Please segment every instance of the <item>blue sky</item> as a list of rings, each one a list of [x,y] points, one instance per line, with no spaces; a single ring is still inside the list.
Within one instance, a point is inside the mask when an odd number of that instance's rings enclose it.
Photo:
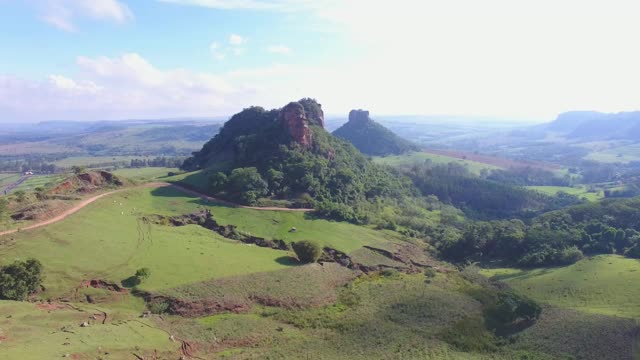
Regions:
[[[640,29],[638,4],[629,0],[597,1],[593,0],[535,1],[491,0],[412,1],[349,0],[0,0],[0,121],[79,120],[228,115],[254,104],[277,108],[292,100],[308,96],[317,98],[329,114],[346,114],[350,108],[368,108],[375,114],[448,114],[493,116],[505,118],[550,120],[558,112],[579,109],[622,111],[640,108],[635,88],[640,81],[640,54],[635,40]]]

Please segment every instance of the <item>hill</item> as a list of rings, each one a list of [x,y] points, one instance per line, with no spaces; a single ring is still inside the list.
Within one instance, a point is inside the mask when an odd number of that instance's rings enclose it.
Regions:
[[[297,102],[292,102],[281,109],[266,110],[261,107],[250,107],[233,116],[223,127],[220,132],[184,163],[183,168],[187,170],[203,169],[209,177],[208,191],[213,194],[251,205],[261,198],[293,200],[300,206],[320,206],[324,204],[339,213],[354,211],[358,204],[380,197],[398,198],[416,193],[408,178],[397,175],[394,171],[370,161],[349,143],[330,134],[324,128],[324,115],[320,104],[312,99],[303,99]],[[338,216],[346,219],[352,216]]]
[[[353,144],[359,150],[365,154],[373,156],[398,155],[411,151],[419,151],[418,147],[410,142],[400,137],[382,125],[372,120],[369,116],[369,112],[362,110],[352,110],[349,114],[349,121],[333,132],[333,135],[346,140]]]
[[[576,111],[564,113],[559,115],[556,120],[546,126],[546,130],[560,133],[569,139],[576,140],[640,140],[640,112],[603,113],[590,111]]]

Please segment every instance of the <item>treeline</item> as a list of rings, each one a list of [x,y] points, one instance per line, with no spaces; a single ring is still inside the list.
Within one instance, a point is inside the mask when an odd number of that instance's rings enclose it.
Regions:
[[[183,165],[184,159],[183,157],[156,157],[152,159],[148,158],[136,159],[131,159],[129,163],[128,167],[132,168],[153,167],[162,167],[177,168]]]
[[[55,173],[59,169],[53,164],[47,163],[40,160],[34,159],[28,159],[24,160],[8,160],[0,161],[0,171],[5,172],[22,172],[33,171],[39,173],[44,173],[48,174]]]
[[[484,168],[481,176],[489,180],[511,185],[516,186],[572,186],[574,181],[570,174],[560,177],[548,170],[531,167],[518,167],[520,168],[500,169],[496,169],[489,171]]]
[[[466,167],[455,163],[433,165],[435,164],[427,162],[423,164],[415,165],[404,171],[424,195],[436,195],[442,202],[453,205],[461,209],[468,215],[477,219],[489,219],[519,217],[530,218],[543,212],[560,208],[566,206],[578,204],[582,202],[578,197],[564,193],[554,197],[525,189],[519,186],[515,186],[492,180],[482,178],[470,173]]]
[[[436,246],[445,258],[455,261],[482,261],[503,260],[519,266],[542,266],[572,264],[586,255],[607,254],[619,254],[640,259],[640,197],[632,199],[606,200],[596,203],[588,203],[544,214],[537,217],[528,226],[520,220],[508,220],[470,223],[459,233],[452,237],[437,239]]]

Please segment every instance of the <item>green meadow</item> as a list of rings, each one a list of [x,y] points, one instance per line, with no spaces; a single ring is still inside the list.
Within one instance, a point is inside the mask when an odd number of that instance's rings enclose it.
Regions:
[[[505,282],[514,288],[542,302],[562,307],[593,313],[640,319],[640,287],[636,286],[640,275],[640,261],[615,255],[600,255],[581,260],[575,264],[565,267],[525,270],[504,268],[500,269],[487,269],[482,271],[483,274]]]
[[[407,154],[393,156],[379,157],[374,157],[373,159],[376,163],[388,165],[396,167],[399,166],[406,166],[418,163],[423,163],[426,161],[430,161],[435,164],[441,164],[456,163],[467,167],[469,171],[475,174],[479,174],[484,169],[490,170],[499,169],[499,167],[492,165],[469,160],[455,158],[443,155],[435,154],[424,152],[412,152]]]
[[[604,198],[604,193],[601,189],[596,192],[589,192],[585,186],[574,187],[554,186],[526,186],[527,189],[533,190],[549,195],[553,196],[559,194],[557,193],[563,192],[583,198],[587,199],[589,201],[596,201]]]
[[[179,344],[170,341],[169,336],[166,332],[156,327],[152,320],[137,318],[144,308],[142,302],[132,307],[140,310],[116,308],[103,309],[99,306],[81,305],[50,307],[46,304],[39,304],[23,302],[0,301],[0,358],[5,359],[35,360],[52,359],[67,357],[75,359],[131,359],[134,353],[150,356],[154,351],[175,353]],[[93,321],[94,314],[101,316],[106,311],[109,321],[106,325],[101,324],[101,317]],[[80,327],[83,322],[91,323],[89,327]]]
[[[117,283],[133,275],[137,268],[149,267],[153,274],[141,287],[149,291],[228,276],[281,269],[291,266],[290,262],[280,259],[287,253],[247,245],[225,239],[211,231],[195,225],[174,227],[145,223],[140,217],[153,214],[168,215],[181,215],[205,208],[210,209],[221,224],[234,224],[241,231],[258,236],[293,241],[304,239],[313,240],[348,253],[366,245],[385,247],[389,242],[399,240],[395,235],[349,224],[313,219],[303,213],[264,211],[234,208],[205,201],[172,188],[156,188],[130,189],[98,200],[63,221],[41,228],[0,237],[0,262],[6,263],[19,258],[35,257],[42,261],[49,276],[45,279],[46,296],[60,296],[83,280],[102,279]],[[289,231],[296,226],[297,232]]]

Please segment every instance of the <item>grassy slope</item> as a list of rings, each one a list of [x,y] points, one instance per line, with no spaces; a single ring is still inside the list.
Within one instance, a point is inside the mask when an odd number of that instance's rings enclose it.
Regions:
[[[401,166],[414,164],[423,162],[427,160],[431,160],[435,164],[457,163],[468,167],[469,171],[478,175],[483,169],[493,170],[491,169],[498,169],[498,167],[473,161],[455,158],[447,156],[422,152],[414,152],[403,155],[382,157],[374,157],[375,162],[392,166]]]
[[[150,356],[153,350],[160,352],[169,351],[174,353],[179,344],[170,342],[167,334],[163,331],[155,328],[153,323],[146,319],[137,319],[138,312],[121,310],[115,313],[108,309],[111,323],[103,325],[90,319],[91,314],[98,313],[101,309],[94,306],[82,306],[82,312],[66,307],[54,310],[42,309],[35,304],[6,301],[0,301],[0,339],[7,337],[0,342],[0,357],[4,359],[38,360],[43,359],[56,359],[68,354],[78,359],[95,359],[104,357],[110,359],[132,359],[132,350],[139,354]],[[91,326],[83,328],[80,324],[86,321],[91,322]],[[70,332],[62,331],[63,327]]]
[[[513,287],[540,301],[559,306],[595,313],[640,319],[640,287],[634,285],[640,280],[640,261],[613,255],[601,255],[592,258],[588,258],[570,266],[555,268],[527,270],[509,269],[492,269],[483,271],[485,275],[495,277],[506,282]]]
[[[31,176],[11,192],[14,192],[20,190],[27,191],[31,191],[38,187],[46,187],[57,183],[61,181],[66,178],[69,174],[56,174],[52,175],[39,175]]]
[[[238,226],[240,230],[264,237],[289,240],[310,239],[349,252],[365,244],[384,247],[388,239],[395,240],[394,236],[351,224],[305,219],[305,214],[237,209],[206,203],[199,199],[170,188],[130,190],[101,199],[61,222],[43,228],[0,238],[8,244],[0,248],[0,262],[5,263],[17,258],[36,257],[44,263],[46,272],[56,274],[47,278],[45,285],[53,296],[74,287],[82,280],[103,279],[118,282],[132,275],[138,267],[150,267],[153,275],[142,287],[152,290],[220,277],[286,268],[288,264],[278,261],[282,253],[229,241],[196,225],[177,228],[146,224],[139,220],[140,216],[147,214],[177,215],[192,212],[205,205],[212,210],[217,219],[224,224],[230,223]],[[293,225],[299,229],[295,234],[287,232]]]
[[[552,186],[527,186],[526,188],[540,192],[549,195],[553,196],[560,192],[564,192],[569,194],[578,196],[582,198],[583,197],[590,201],[596,201],[604,198],[604,194],[601,190],[595,193],[588,192],[586,187],[574,187]]]
[[[275,260],[282,255],[268,249],[247,246],[228,241],[198,226],[174,228],[145,224],[138,219],[141,214],[156,213],[171,215],[194,211],[197,205],[192,198],[181,197],[179,193],[172,193],[175,197],[152,196],[152,189],[131,190],[101,199],[61,222],[39,229],[3,237],[8,244],[0,248],[0,262],[4,263],[16,258],[36,257],[44,263],[46,273],[51,274],[45,281],[48,295],[58,295],[75,287],[81,280],[102,279],[118,282],[132,275],[136,269],[144,266],[151,268],[152,276],[142,287],[152,289],[167,287],[219,277],[251,272],[272,270],[287,267]]]
[[[0,189],[13,183],[19,179],[20,179],[21,175],[22,174],[14,173],[3,173],[1,174],[0,175]]]

